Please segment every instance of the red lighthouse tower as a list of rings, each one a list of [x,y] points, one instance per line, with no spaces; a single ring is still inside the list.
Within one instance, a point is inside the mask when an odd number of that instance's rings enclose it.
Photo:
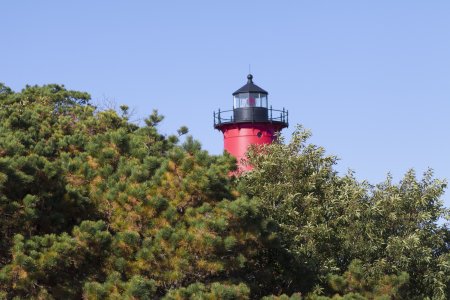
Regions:
[[[236,158],[238,162],[239,171],[245,171],[251,169],[251,166],[243,164],[245,159],[247,150],[250,145],[260,145],[272,143],[276,137],[276,133],[288,126],[288,111],[283,108],[283,110],[276,110],[268,106],[268,92],[253,83],[253,77],[250,73],[247,77],[248,83],[233,93],[233,109],[231,110],[214,112],[214,127],[222,132],[224,136],[224,149]]]

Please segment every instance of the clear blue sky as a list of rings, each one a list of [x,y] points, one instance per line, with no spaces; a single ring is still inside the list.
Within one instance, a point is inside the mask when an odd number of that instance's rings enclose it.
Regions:
[[[269,91],[269,100],[275,108],[289,108],[291,127],[284,132],[289,136],[297,122],[313,131],[312,142],[324,146],[329,154],[334,154],[342,158],[337,169],[343,172],[350,168],[356,171],[356,177],[376,183],[382,181],[389,170],[398,181],[409,168],[415,168],[419,174],[431,166],[438,178],[450,178],[450,1],[421,0],[334,1],[30,1],[6,1],[1,5],[0,81],[18,91],[26,84],[60,83],[71,89],[88,91],[97,103],[109,100],[135,108],[135,119],[142,119],[156,107],[166,118],[160,129],[169,135],[183,124],[214,155],[222,152],[222,135],[212,127],[212,112],[218,108],[232,108],[231,93],[243,85],[251,63],[255,83]],[[449,207],[450,197],[447,191],[445,198]]]

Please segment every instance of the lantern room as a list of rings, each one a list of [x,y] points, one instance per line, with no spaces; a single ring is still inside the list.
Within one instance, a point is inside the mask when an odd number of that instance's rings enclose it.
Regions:
[[[253,77],[250,73],[247,77],[248,83],[233,93],[233,117],[236,122],[253,121],[263,122],[268,120],[268,92],[259,87],[253,83]]]
[[[214,125],[218,130],[223,124],[238,123],[264,123],[268,122],[272,124],[277,124],[277,126],[283,128],[288,126],[288,113],[286,109],[280,110],[272,109],[268,102],[268,92],[253,83],[253,77],[250,73],[247,77],[247,83],[239,89],[233,93],[233,108],[234,109],[214,112]]]
[[[267,92],[253,83],[253,77],[250,73],[247,77],[248,81],[246,85],[245,85],[235,92],[233,94],[234,102],[233,109],[239,108],[254,107],[259,107],[268,108],[268,92]]]

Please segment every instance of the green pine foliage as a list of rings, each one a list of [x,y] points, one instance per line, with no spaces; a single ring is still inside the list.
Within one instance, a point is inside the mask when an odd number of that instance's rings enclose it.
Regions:
[[[165,300],[193,299],[212,300],[218,299],[223,300],[245,300],[249,299],[250,294],[250,290],[245,284],[233,285],[227,284],[223,284],[215,282],[207,286],[201,283],[195,283],[185,287],[169,291],[169,293],[162,299]]]
[[[141,127],[129,122],[129,107],[122,105],[119,112],[111,110],[98,111],[91,103],[88,93],[71,91],[60,85],[28,86],[18,93],[0,83],[0,299],[260,299],[408,299],[446,299],[450,294],[449,229],[444,221],[449,211],[443,207],[441,199],[446,183],[433,178],[431,170],[419,180],[411,170],[398,185],[389,178],[379,186],[357,181],[351,173],[341,177],[334,171],[335,157],[326,156],[323,148],[306,144],[309,134],[300,128],[288,144],[278,143],[251,150],[249,159],[255,170],[236,178],[228,176],[235,167],[235,160],[228,155],[212,156],[202,149],[200,143],[189,136],[187,127],[181,126],[176,134],[167,136],[158,132],[158,124],[164,119],[155,109]]]
[[[230,156],[211,156],[201,148],[200,144],[188,136],[180,145],[178,135],[164,136],[155,127],[164,119],[155,111],[145,120],[146,126],[139,127],[127,121],[126,107],[122,107],[122,117],[112,110],[98,111],[89,102],[89,94],[66,90],[63,86],[49,85],[41,87],[27,87],[17,94],[2,85],[0,119],[0,209],[2,217],[0,224],[2,237],[0,241],[0,289],[5,297],[34,298],[153,298],[163,296],[168,290],[182,287],[197,282],[219,281],[240,277],[247,264],[256,258],[264,240],[261,221],[249,200],[239,199],[228,174],[235,162]],[[179,135],[187,134],[187,128],[181,127]],[[243,222],[250,225],[243,228]]]

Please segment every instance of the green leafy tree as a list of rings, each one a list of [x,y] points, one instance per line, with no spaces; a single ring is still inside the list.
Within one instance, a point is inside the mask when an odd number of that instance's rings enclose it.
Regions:
[[[289,144],[277,143],[263,147],[254,147],[249,154],[249,161],[255,168],[240,178],[241,191],[248,196],[257,199],[258,209],[264,217],[276,224],[278,234],[284,247],[298,263],[298,272],[306,283],[302,291],[312,290],[315,285],[326,287],[326,278],[331,274],[342,274],[354,259],[359,259],[364,269],[364,275],[369,282],[377,282],[386,276],[394,276],[403,272],[409,275],[408,286],[400,291],[400,297],[406,299],[423,299],[427,297],[438,299],[447,299],[450,281],[449,256],[449,231],[446,223],[439,225],[438,220],[448,219],[448,210],[443,207],[441,197],[447,182],[433,179],[431,170],[427,172],[422,180],[417,180],[413,171],[409,171],[398,185],[393,184],[390,176],[384,183],[374,186],[356,180],[351,173],[340,177],[333,168],[337,158],[330,156],[326,156],[323,148],[305,142],[311,134],[299,127]]]

